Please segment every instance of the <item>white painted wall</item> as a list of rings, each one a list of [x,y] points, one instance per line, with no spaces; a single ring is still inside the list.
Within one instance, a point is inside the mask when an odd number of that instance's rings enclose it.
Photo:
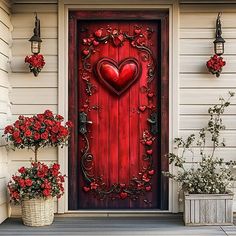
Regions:
[[[215,103],[220,95],[226,97],[228,91],[236,91],[236,17],[236,4],[180,4],[180,65],[179,96],[180,100],[179,105],[180,117],[179,122],[179,132],[180,136],[185,136],[193,132],[197,132],[197,130],[205,125],[208,120],[207,111],[208,107]],[[207,71],[205,64],[206,62],[214,52],[213,45],[215,30],[215,22],[218,12],[222,12],[222,20],[223,36],[226,40],[225,47],[225,53],[223,56],[226,61],[226,65],[223,69],[223,72],[219,78],[216,78]],[[215,154],[227,160],[236,160],[236,98],[233,98],[231,107],[226,112],[223,118],[227,129],[224,133],[227,147],[220,150]],[[236,211],[236,197],[235,195],[234,206],[234,211]],[[197,155],[193,161],[197,161],[199,157]],[[232,190],[236,193],[236,185]],[[188,162],[192,162],[191,157]]]
[[[35,3],[20,3],[21,1],[18,3],[14,3],[12,6],[12,14],[11,21],[13,26],[12,37],[13,41],[12,48],[12,53],[10,81],[12,88],[12,92],[10,96],[12,107],[12,120],[14,120],[21,114],[30,116],[35,114],[44,112],[45,109],[50,109],[56,114],[58,101],[57,96],[58,91],[57,90],[57,49],[58,45],[57,40],[57,4],[43,3],[37,4],[38,1],[31,1]],[[43,41],[41,47],[41,53],[44,55],[46,64],[38,77],[34,77],[24,62],[25,56],[31,54],[29,38],[33,35],[33,31],[35,18],[34,12],[36,11],[41,22],[41,37]],[[20,166],[26,165],[30,165],[30,160],[33,156],[33,152],[26,150],[19,150],[15,151],[9,151],[9,173],[11,174],[15,173]],[[39,161],[49,164],[53,162],[57,162],[57,148],[46,148],[39,151]],[[13,207],[11,212],[15,215],[20,214],[20,207]],[[55,211],[57,211],[56,199],[55,201]]]
[[[0,135],[2,135],[3,128],[7,123],[10,117],[10,107],[9,92],[9,88],[10,88],[8,79],[9,71],[9,60],[11,56],[10,50],[11,42],[11,34],[12,26],[10,20],[10,13],[8,1],[0,0]],[[0,197],[0,223],[6,219],[8,215],[7,193],[6,186],[8,179],[9,174],[7,170],[7,152],[4,146],[4,142],[0,137]]]

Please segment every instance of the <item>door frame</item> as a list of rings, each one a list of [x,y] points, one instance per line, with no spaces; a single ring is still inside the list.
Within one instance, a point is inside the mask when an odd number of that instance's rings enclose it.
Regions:
[[[75,4],[77,0],[61,0],[58,5],[58,26],[59,32],[58,39],[58,63],[59,67],[58,72],[58,112],[68,119],[68,113],[69,109],[68,104],[68,57],[69,43],[68,36],[69,28],[68,24],[69,11],[74,10],[94,10],[98,9],[121,10],[159,10],[161,9],[168,10],[169,14],[169,90],[169,140],[167,140],[169,151],[174,151],[174,148],[172,140],[178,133],[178,39],[178,2],[175,0],[155,1],[155,5],[152,0],[145,1],[145,4],[140,0],[140,4],[135,3],[135,4],[129,3],[125,0],[120,1],[120,5],[112,4],[112,0],[104,0],[97,4],[96,0],[91,0],[89,6],[86,0],[80,1],[80,4]],[[169,181],[169,186],[168,209],[164,212],[178,212],[178,205],[177,186],[171,181]],[[61,166],[62,171],[68,175],[68,148],[58,150],[58,161]],[[68,178],[65,184],[65,194],[62,199],[58,202],[58,213],[75,212],[75,211],[68,211]],[[118,211],[110,210],[101,210],[93,212],[113,213]],[[150,210],[145,211],[142,210],[138,211],[144,213],[147,212],[161,212],[158,210],[156,211]],[[133,210],[125,210],[126,213],[138,212]],[[79,210],[78,212],[88,212],[92,213],[92,211]],[[169,166],[170,171],[174,171],[173,166]]]

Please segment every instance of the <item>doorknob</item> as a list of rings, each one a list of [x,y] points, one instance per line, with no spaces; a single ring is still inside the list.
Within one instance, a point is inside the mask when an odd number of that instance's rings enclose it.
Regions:
[[[87,124],[92,124],[92,121],[88,121],[87,118],[87,114],[84,112],[80,112],[79,115],[79,131],[82,135],[83,134],[87,133]]]

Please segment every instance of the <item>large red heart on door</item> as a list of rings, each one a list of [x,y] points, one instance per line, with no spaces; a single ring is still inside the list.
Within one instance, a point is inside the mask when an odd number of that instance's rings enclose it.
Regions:
[[[137,59],[133,58],[127,58],[124,60],[118,63],[114,60],[110,58],[101,58],[97,63],[95,67],[95,74],[97,77],[97,79],[113,92],[119,95],[126,91],[135,81],[137,81],[141,73],[141,70],[140,65]]]

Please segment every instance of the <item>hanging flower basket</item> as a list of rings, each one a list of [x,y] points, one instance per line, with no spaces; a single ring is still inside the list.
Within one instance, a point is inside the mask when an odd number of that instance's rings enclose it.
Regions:
[[[42,54],[32,54],[34,55],[26,56],[25,59],[25,63],[28,63],[29,65],[30,72],[32,72],[36,78],[44,66],[45,64],[44,58]]]
[[[210,58],[211,59],[207,61],[206,65],[210,73],[211,73],[217,77],[219,77],[222,71],[222,69],[225,65],[226,63],[223,59],[223,58],[215,54],[215,55]]]

